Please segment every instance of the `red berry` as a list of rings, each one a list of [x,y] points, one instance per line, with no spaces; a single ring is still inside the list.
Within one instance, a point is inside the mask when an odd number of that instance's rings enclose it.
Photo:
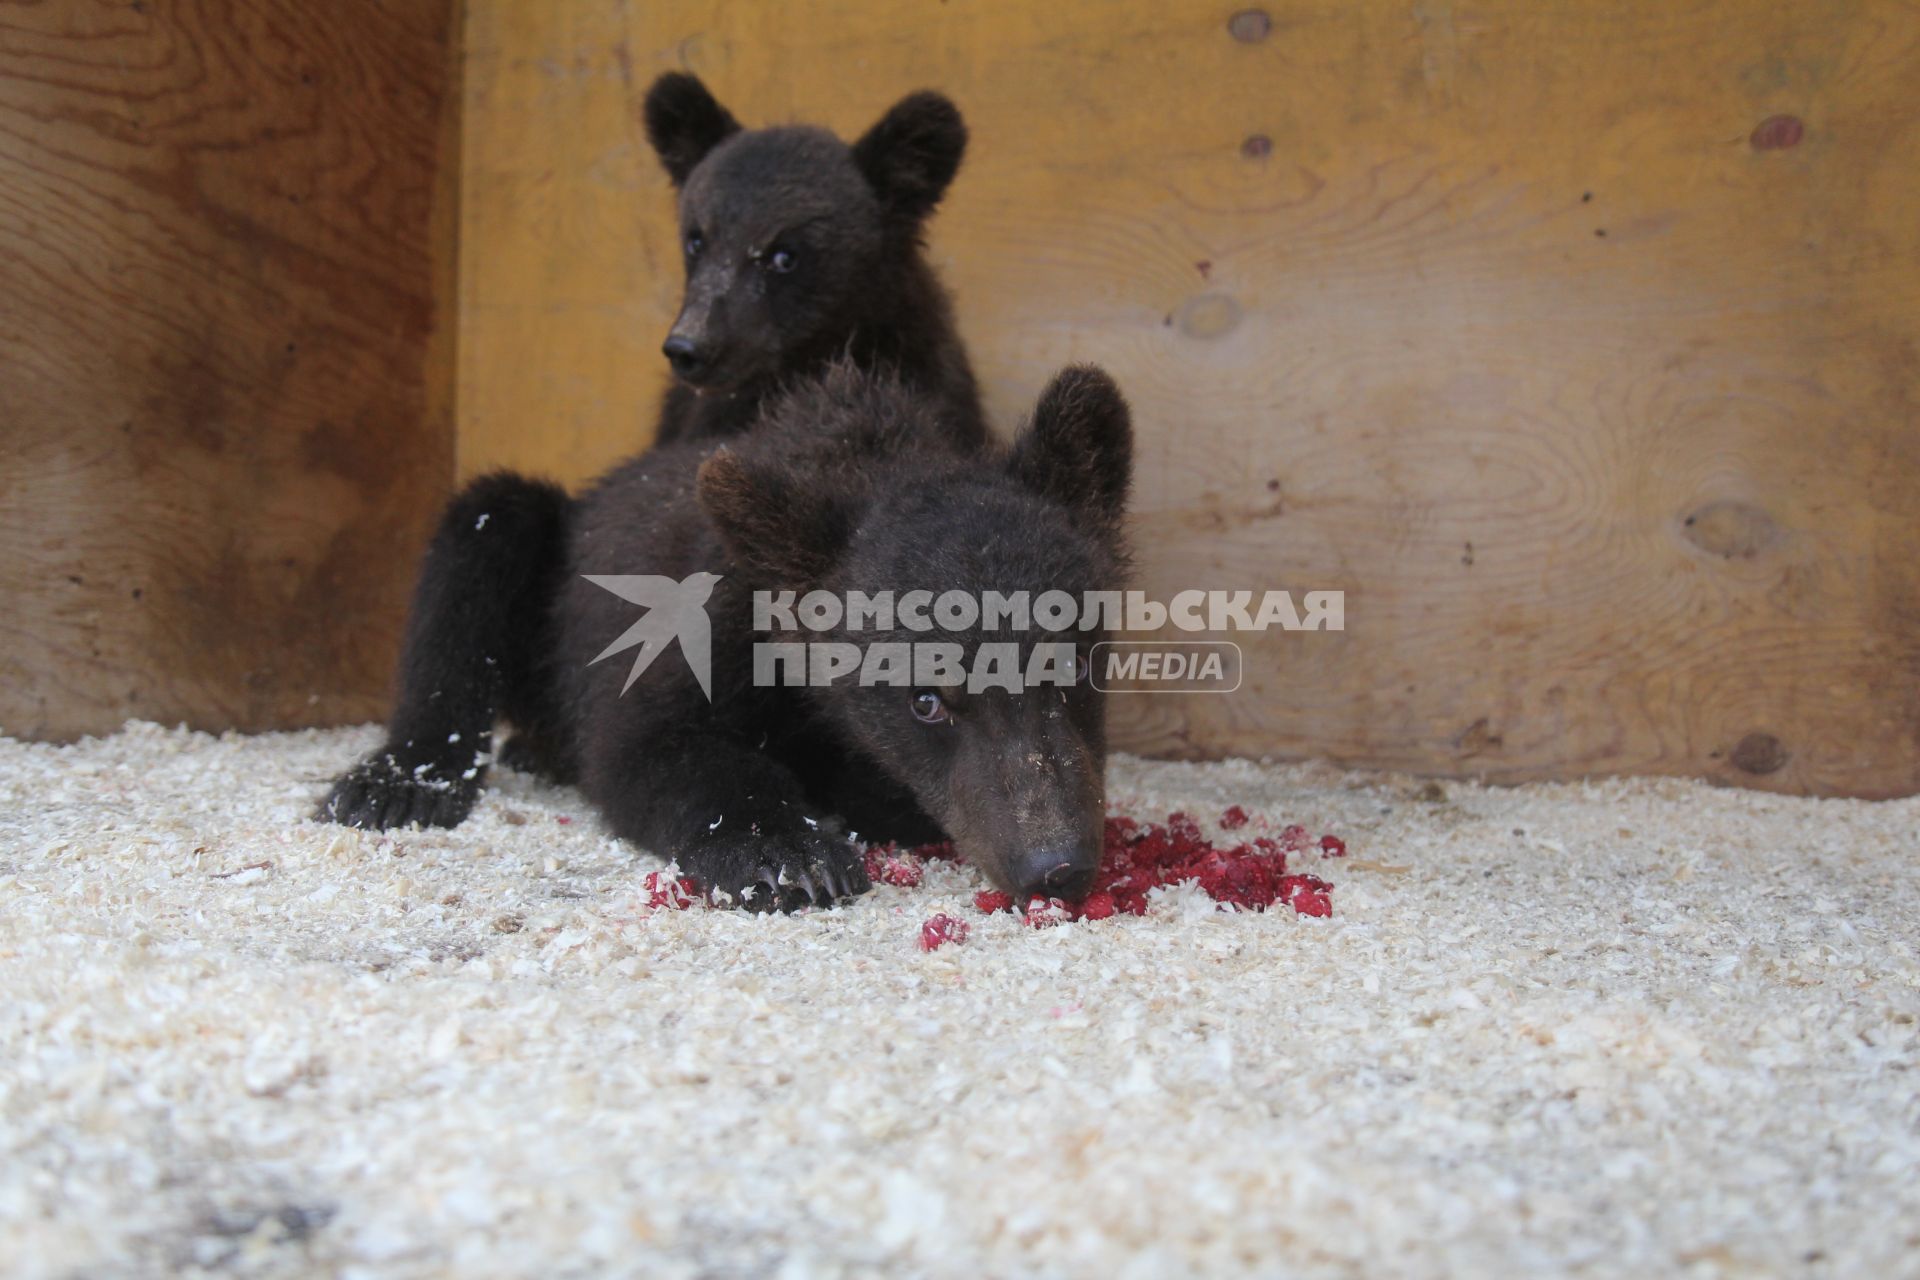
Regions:
[[[923,873],[919,865],[903,857],[891,857],[883,860],[877,870],[869,870],[870,877],[882,883],[898,887],[911,888],[921,885]]]
[[[1117,911],[1141,917],[1146,913],[1148,905],[1148,892],[1152,885],[1127,880],[1113,886],[1111,892]]]
[[[1287,860],[1285,852],[1277,841],[1267,837],[1258,837],[1253,843],[1254,850],[1260,855],[1270,861],[1270,865],[1275,874],[1285,874]]]
[[[1073,917],[1072,909],[1062,899],[1034,897],[1029,902],[1024,913],[1024,923],[1030,927],[1039,928],[1050,927],[1070,921]]]
[[[1303,826],[1289,825],[1277,839],[1261,836],[1248,843],[1219,847],[1208,841],[1190,815],[1175,812],[1163,826],[1115,815],[1106,819],[1102,857],[1087,898],[1077,904],[1035,898],[1023,912],[1027,924],[1038,928],[1071,920],[1102,920],[1117,914],[1145,915],[1152,889],[1190,881],[1216,901],[1259,912],[1282,901],[1304,915],[1331,915],[1330,885],[1314,877],[1288,874],[1286,853],[1317,847]],[[1015,905],[1009,896],[990,890],[976,894],[975,905],[984,912],[1002,911]],[[1253,821],[1239,805],[1222,816],[1221,827],[1234,830]],[[1345,845],[1328,836],[1317,845],[1325,857],[1342,856]]]
[[[1077,906],[1078,918],[1088,920],[1099,920],[1106,919],[1114,915],[1117,909],[1113,895],[1105,892],[1096,892],[1091,894]]]
[[[1280,885],[1282,897],[1299,914],[1318,917],[1330,916],[1332,911],[1331,901],[1328,895],[1332,888],[1329,883],[1309,875],[1295,875],[1283,877]]]
[[[690,877],[672,878],[661,872],[651,872],[643,878],[642,886],[647,894],[649,907],[682,910],[692,907],[701,897],[700,885]]]
[[[556,823],[563,825],[568,825],[574,820],[569,816],[561,815],[556,817]]]
[[[1320,844],[1323,857],[1346,857],[1347,849],[1344,841],[1337,837],[1330,835],[1321,837]]]
[[[1262,860],[1251,858],[1234,859],[1222,856],[1211,859],[1198,878],[1203,889],[1217,901],[1229,903],[1250,910],[1263,910],[1274,902],[1277,890],[1272,872]]]
[[[948,943],[960,944],[966,941],[971,927],[964,921],[942,913],[927,919],[921,927],[919,937],[920,950],[930,952]]]

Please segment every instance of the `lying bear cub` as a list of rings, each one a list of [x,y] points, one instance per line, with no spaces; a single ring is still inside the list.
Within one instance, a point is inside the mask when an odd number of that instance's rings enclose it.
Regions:
[[[1087,653],[1103,636],[1073,620],[1052,632],[1039,608],[1025,630],[989,629],[985,616],[927,632],[906,618],[842,617],[824,630],[790,630],[768,601],[961,593],[977,601],[1116,591],[1127,563],[1121,528],[1132,466],[1130,415],[1116,386],[1097,368],[1069,368],[1054,379],[1010,449],[988,453],[956,445],[938,404],[894,378],[842,363],[772,401],[754,428],[726,445],[691,440],[659,447],[617,468],[575,502],[568,516],[566,564],[539,661],[491,674],[537,687],[497,690],[521,749],[508,757],[554,777],[576,779],[616,833],[677,862],[687,874],[753,910],[827,903],[870,887],[849,836],[916,844],[947,838],[997,886],[1015,895],[1082,896],[1097,867],[1104,814],[1104,705],[1085,678]],[[786,684],[794,670],[769,661],[769,642],[826,642],[844,653],[934,641],[959,651],[958,673],[919,683],[863,683],[865,665],[827,683]],[[421,817],[419,778],[383,751],[340,780],[321,812],[354,825],[395,826]],[[1021,673],[1042,650],[1065,679],[1017,688],[966,680],[983,645],[1017,649]],[[445,525],[433,553],[458,554],[451,541],[488,539],[491,521]],[[438,691],[416,703],[473,701],[468,690]],[[514,720],[515,704],[547,709],[531,727]]]

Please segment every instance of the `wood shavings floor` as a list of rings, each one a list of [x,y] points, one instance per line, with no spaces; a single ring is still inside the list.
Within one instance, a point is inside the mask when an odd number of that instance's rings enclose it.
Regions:
[[[65,749],[0,742],[0,1272],[12,1276],[485,1276],[1920,1275],[1919,804],[1798,801],[1663,781],[1485,790],[1307,768],[1115,762],[1112,798],[1139,817],[1246,809],[1347,837],[1352,857],[1315,866],[1336,882],[1334,917],[1216,915],[1175,895],[1148,916],[1034,931],[971,911],[972,872],[936,866],[921,889],[882,888],[852,908],[788,919],[645,910],[637,881],[656,864],[608,840],[577,795],[507,773],[464,828],[383,838],[304,821],[327,779],[376,741],[373,729],[218,739],[140,725]],[[971,941],[926,956],[914,947],[920,922],[940,909],[972,920]]]

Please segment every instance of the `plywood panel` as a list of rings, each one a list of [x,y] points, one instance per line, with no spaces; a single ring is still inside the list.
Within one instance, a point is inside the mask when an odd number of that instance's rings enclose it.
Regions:
[[[959,100],[974,130],[974,150],[931,235],[999,422],[1009,425],[1060,362],[1100,360],[1135,400],[1142,438],[1137,527],[1147,587],[1344,588],[1346,633],[1254,639],[1239,695],[1131,698],[1119,710],[1122,743],[1156,753],[1301,756],[1504,780],[1620,772],[1694,775],[1793,791],[1894,794],[1920,787],[1920,218],[1920,9],[1910,3],[1369,3],[1285,2],[1231,30],[1232,6],[1151,1],[633,5],[590,12],[526,0],[474,0],[467,104],[461,470],[511,463],[579,479],[643,442],[664,371],[656,350],[678,296],[670,195],[632,120],[633,98],[662,69],[691,68],[748,122],[816,119],[851,134],[907,89],[938,85]]]
[[[60,737],[115,728],[131,715],[208,727],[271,727],[380,717],[414,560],[451,473],[451,346],[436,325],[435,295],[452,281],[452,97],[451,0],[347,0],[318,7],[286,0],[143,0],[129,5],[60,1],[0,7],[0,729],[17,736]]]

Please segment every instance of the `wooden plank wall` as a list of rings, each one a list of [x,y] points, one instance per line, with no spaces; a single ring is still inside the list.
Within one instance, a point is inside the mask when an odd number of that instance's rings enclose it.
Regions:
[[[0,5],[0,731],[53,739],[115,729],[130,715],[209,728],[261,728],[382,717],[401,615],[427,527],[452,477],[451,332],[435,300],[452,296],[456,129],[453,0],[136,0]]]
[[[109,729],[129,715],[247,728],[378,716],[412,560],[448,475],[452,344],[444,310],[460,177],[459,470],[514,464],[579,480],[645,440],[678,282],[668,194],[631,116],[636,93],[663,68],[696,69],[748,120],[818,119],[852,133],[908,88],[938,84],[963,102],[976,146],[933,237],[999,418],[1011,423],[1057,363],[1097,358],[1119,374],[1140,410],[1143,586],[1343,587],[1349,631],[1254,642],[1241,695],[1130,699],[1118,712],[1124,744],[1165,754],[1305,756],[1501,779],[1656,771],[1813,793],[1899,794],[1920,786],[1920,432],[1913,389],[1920,366],[1920,12],[1911,3],[1736,4],[1276,4],[1236,19],[1228,7],[1144,2],[583,6],[473,0],[459,167],[449,156],[451,0],[311,9],[275,0],[69,1],[8,9],[0,28],[0,729],[36,737]]]
[[[1783,791],[1888,795],[1920,788],[1920,7],[1902,0],[1578,2],[1285,0],[1234,18],[1234,6],[1161,0],[979,0],[941,5],[873,0],[557,6],[538,0],[471,0],[464,161],[460,470],[513,464],[579,480],[646,440],[679,280],[669,193],[633,118],[634,97],[663,69],[693,69],[747,122],[817,120],[851,135],[905,90],[938,85],[963,105],[975,145],[931,236],[1000,423],[1011,424],[1059,363],[1092,358],[1113,369],[1136,403],[1141,437],[1137,525],[1146,586],[1344,588],[1347,632],[1254,640],[1242,694],[1131,698],[1119,711],[1124,746],[1180,756],[1299,756],[1502,780],[1618,773],[1689,774]]]

